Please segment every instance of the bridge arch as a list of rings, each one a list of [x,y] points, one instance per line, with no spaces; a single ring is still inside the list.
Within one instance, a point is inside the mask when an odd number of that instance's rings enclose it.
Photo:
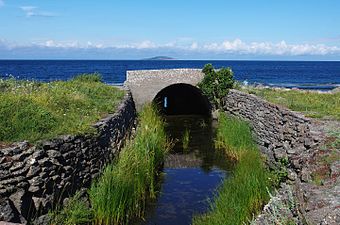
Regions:
[[[131,92],[137,111],[140,111],[142,107],[145,103],[152,102],[159,93],[164,89],[174,84],[186,84],[190,85],[194,87],[201,81],[204,75],[201,69],[163,69],[161,70],[141,70],[127,71],[127,75],[126,80],[124,84]]]
[[[211,105],[209,101],[205,95],[204,95],[200,89],[190,84],[182,83],[177,83],[168,86],[160,90],[157,94],[153,100],[153,102],[157,104],[162,113],[168,115],[184,115],[191,114],[210,115],[211,111]]]

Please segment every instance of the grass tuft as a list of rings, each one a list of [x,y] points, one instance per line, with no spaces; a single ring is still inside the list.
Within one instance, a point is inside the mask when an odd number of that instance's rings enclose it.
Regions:
[[[190,130],[187,128],[186,128],[183,133],[182,140],[182,144],[184,152],[185,151],[187,151],[189,146],[190,140]]]
[[[61,224],[65,225],[84,224],[89,224],[92,220],[93,215],[92,211],[88,208],[87,204],[84,199],[81,198],[80,193],[81,192],[77,192],[73,197],[69,199],[68,203],[60,210],[55,210],[49,213],[49,217],[51,218],[51,224],[55,224],[57,225]]]
[[[92,207],[94,212],[95,224],[127,224],[135,217],[143,217],[147,198],[156,198],[156,186],[155,182],[156,178],[159,174],[159,170],[164,160],[164,156],[170,146],[165,133],[164,126],[164,122],[159,116],[157,111],[150,105],[146,105],[139,116],[139,124],[135,138],[130,142],[126,146],[121,153],[118,162],[114,165],[110,165],[106,167],[101,178],[96,182],[92,186],[89,193]]]
[[[210,211],[205,214],[194,217],[193,222],[194,225],[234,225],[243,224],[247,221],[251,220],[254,214],[258,213],[269,198],[267,190],[269,183],[269,175],[262,161],[261,155],[254,142],[251,135],[251,131],[247,123],[234,118],[228,117],[222,113],[219,118],[217,133],[217,137],[216,146],[223,149],[228,156],[236,160],[235,168],[231,178],[224,181],[212,203]]]

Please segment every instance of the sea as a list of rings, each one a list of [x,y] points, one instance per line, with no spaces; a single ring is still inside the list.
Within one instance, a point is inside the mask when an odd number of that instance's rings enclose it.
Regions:
[[[5,78],[14,77],[18,79],[44,81],[67,80],[78,74],[98,72],[102,75],[104,82],[115,85],[122,85],[126,78],[126,71],[131,70],[160,69],[185,68],[196,68],[201,69],[206,64],[211,63],[215,68],[230,67],[234,73],[235,79],[245,84],[262,85],[276,87],[307,89],[315,90],[328,91],[340,86],[340,61],[267,61],[203,60],[0,60],[0,78]]]

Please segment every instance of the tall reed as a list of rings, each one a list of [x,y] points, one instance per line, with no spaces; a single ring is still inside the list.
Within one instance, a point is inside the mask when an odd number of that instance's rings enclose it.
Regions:
[[[128,224],[133,217],[142,217],[145,209],[145,203],[147,199],[156,197],[156,178],[159,174],[159,170],[164,160],[164,154],[169,150],[170,145],[165,133],[164,126],[164,122],[158,114],[157,110],[152,105],[146,105],[139,116],[139,125],[137,129],[137,133],[134,139],[128,143],[121,153],[117,163],[106,167],[101,178],[93,184],[89,192],[91,204],[94,212],[95,224]]]
[[[231,178],[225,180],[220,188],[211,205],[210,211],[202,215],[194,217],[193,222],[194,225],[230,225],[234,225],[243,224],[252,219],[252,216],[260,210],[263,205],[268,199],[267,186],[269,185],[268,178],[269,175],[265,168],[259,151],[251,136],[251,131],[247,123],[234,118],[228,117],[222,113],[219,118],[216,145],[221,149],[230,157],[236,160],[235,168]]]

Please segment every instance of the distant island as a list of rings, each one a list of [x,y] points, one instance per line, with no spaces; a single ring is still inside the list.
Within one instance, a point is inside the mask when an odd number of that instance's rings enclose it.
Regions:
[[[172,60],[176,59],[171,57],[165,56],[157,56],[155,57],[143,59],[146,60]]]

